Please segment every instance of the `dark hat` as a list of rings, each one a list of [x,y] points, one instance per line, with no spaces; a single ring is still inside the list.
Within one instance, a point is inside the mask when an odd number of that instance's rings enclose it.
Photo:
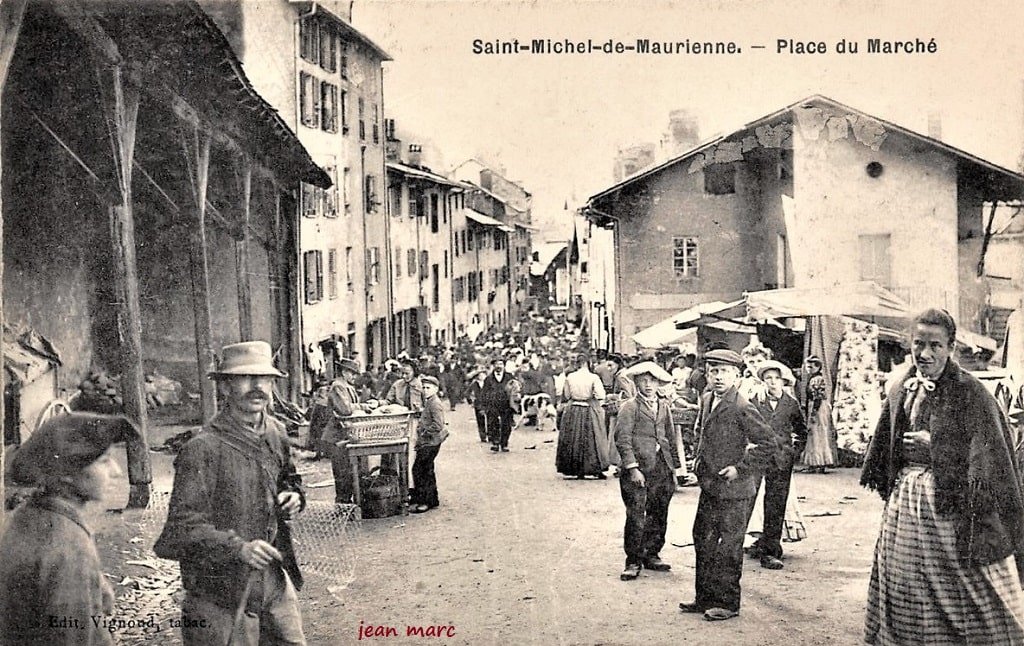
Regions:
[[[40,484],[49,477],[74,476],[105,453],[110,445],[139,436],[136,428],[126,417],[83,413],[72,413],[53,418],[42,425],[16,452],[11,463],[11,476],[17,482],[27,484]]]
[[[744,367],[744,362],[741,356],[734,351],[726,349],[718,349],[710,351],[705,354],[705,361],[708,365],[717,364],[731,365],[740,368]]]
[[[824,365],[822,361],[818,356],[814,355],[809,355],[804,361],[809,364],[814,364],[820,366]]]
[[[348,358],[339,358],[335,362],[339,370],[345,370],[359,373],[363,371],[358,361]]]
[[[285,377],[288,375],[274,368],[271,347],[266,341],[251,341],[225,345],[222,349],[222,356],[218,369],[208,373],[211,378],[236,375]]]
[[[421,384],[431,384],[438,387],[440,386],[438,379],[430,375],[425,376],[421,377]]]

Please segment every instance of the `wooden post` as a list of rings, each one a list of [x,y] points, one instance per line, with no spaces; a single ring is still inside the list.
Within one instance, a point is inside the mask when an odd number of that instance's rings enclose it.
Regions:
[[[211,312],[209,294],[209,273],[206,232],[205,228],[211,137],[208,129],[193,126],[191,132],[182,133],[182,143],[192,191],[195,216],[190,233],[190,259],[197,366],[203,418],[204,422],[208,421],[217,413],[215,384],[208,378],[207,373],[216,367],[212,341]]]
[[[251,201],[252,173],[252,163],[247,155],[242,157],[241,180],[241,187],[242,199],[240,225],[241,229],[240,236],[235,242],[235,252],[238,298],[240,341],[246,341],[253,340],[252,304],[251,293],[249,251],[250,236],[249,232]]]
[[[139,101],[139,90],[124,85],[120,66],[111,68],[113,99],[111,121],[113,126],[119,190],[122,199],[121,204],[110,206],[111,257],[118,296],[117,320],[121,363],[121,387],[125,413],[138,427],[141,436],[136,440],[129,442],[127,448],[128,473],[130,486],[129,507],[146,507],[149,501],[152,472],[147,441],[148,425],[144,386],[141,335],[141,316],[134,230],[133,205],[131,186]]]
[[[0,4],[0,98],[2,95],[10,65],[14,54],[27,0],[3,0]],[[3,393],[6,387],[5,369],[0,365],[0,527],[2,527],[6,512],[6,495],[4,474],[6,463],[6,450],[2,432],[5,416]],[[0,198],[0,288],[3,284],[3,267],[4,263],[3,244],[3,219],[2,198]],[[3,299],[0,295],[0,330],[4,323]],[[2,164],[0,164],[0,177],[2,177]],[[0,361],[2,361],[2,352],[0,352]]]

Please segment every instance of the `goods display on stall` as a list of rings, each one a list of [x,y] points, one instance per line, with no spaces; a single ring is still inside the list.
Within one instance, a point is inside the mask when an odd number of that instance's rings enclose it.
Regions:
[[[838,361],[832,407],[833,422],[841,455],[841,461],[845,462],[843,452],[850,452],[858,456],[862,456],[874,431],[874,424],[880,415],[882,402],[882,379],[878,367],[878,325],[856,319],[843,317],[844,332],[839,348]]]

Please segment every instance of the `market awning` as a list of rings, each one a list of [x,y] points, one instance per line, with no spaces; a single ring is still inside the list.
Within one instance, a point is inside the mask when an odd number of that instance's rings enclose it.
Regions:
[[[751,319],[760,321],[775,318],[815,316],[872,316],[896,318],[907,318],[909,310],[905,302],[893,293],[870,281],[858,282],[818,288],[790,288],[746,293],[747,314]]]
[[[684,330],[676,329],[674,321],[675,314],[643,330],[632,336],[632,340],[640,347],[654,349],[679,344],[696,342],[696,329],[692,328]]]
[[[674,314],[637,333],[631,337],[636,344],[646,348],[657,348],[695,341],[695,327],[706,324],[734,324],[743,322],[730,322],[729,317],[722,315],[736,308],[738,314],[743,314],[739,308],[743,303],[742,299],[728,303],[717,301],[697,305]]]
[[[677,313],[674,317],[674,324],[677,329],[730,323],[729,329],[738,326],[746,326],[745,315],[743,308],[744,300],[740,299],[732,302],[714,301],[697,305]]]

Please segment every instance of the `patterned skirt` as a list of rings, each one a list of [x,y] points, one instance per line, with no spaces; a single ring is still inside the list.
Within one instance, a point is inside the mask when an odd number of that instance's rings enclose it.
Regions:
[[[982,566],[969,566],[958,559],[953,522],[938,515],[935,504],[934,476],[927,467],[913,466],[904,469],[885,509],[881,531],[876,545],[869,589],[865,628],[865,642],[878,645],[935,644],[1024,644],[1024,597],[1013,557]]]

